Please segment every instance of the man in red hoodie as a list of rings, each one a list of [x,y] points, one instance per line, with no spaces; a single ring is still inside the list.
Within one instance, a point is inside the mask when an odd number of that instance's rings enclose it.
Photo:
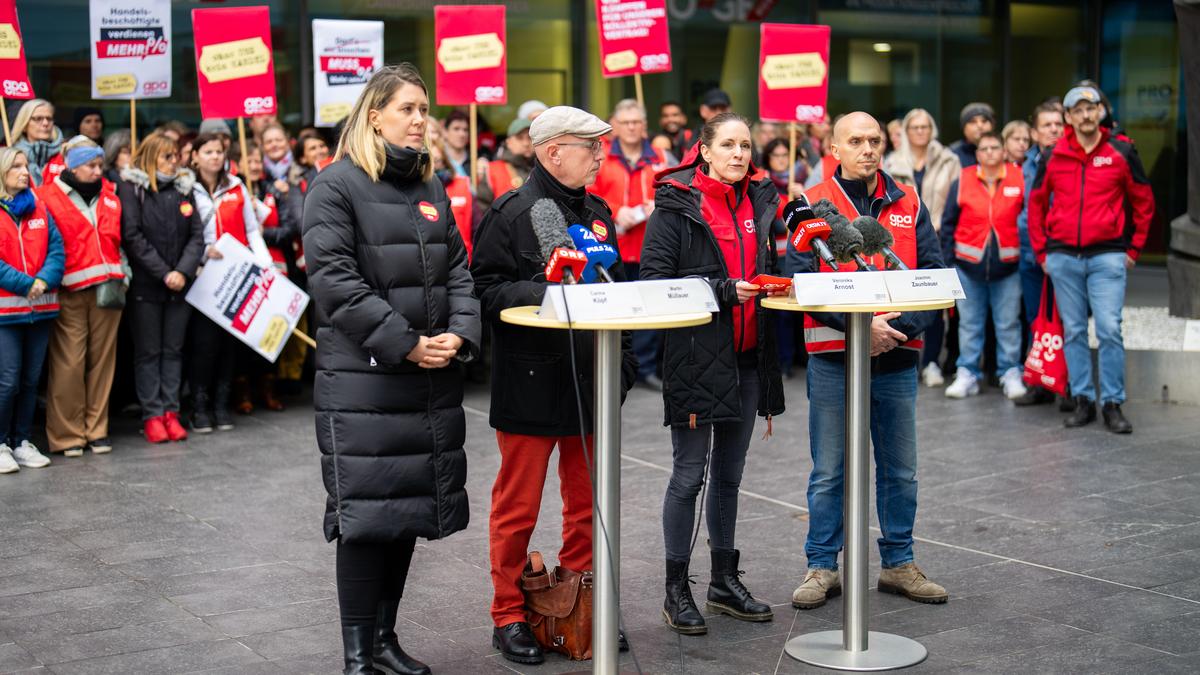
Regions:
[[[1134,266],[1147,237],[1155,206],[1149,182],[1132,143],[1112,137],[1100,124],[1103,96],[1095,87],[1079,86],[1069,90],[1064,99],[1068,128],[1047,158],[1040,164],[1031,193],[1027,222],[1034,255],[1054,284],[1057,306],[1064,325],[1064,347],[1072,393],[1076,398],[1076,410],[1063,423],[1068,427],[1085,426],[1096,419],[1096,395],[1088,337],[1088,309],[1094,317],[1099,344],[1100,398],[1106,428],[1115,433],[1131,433],[1132,427],[1119,409],[1125,398],[1124,381],[1125,361],[1121,325],[1127,271]]]

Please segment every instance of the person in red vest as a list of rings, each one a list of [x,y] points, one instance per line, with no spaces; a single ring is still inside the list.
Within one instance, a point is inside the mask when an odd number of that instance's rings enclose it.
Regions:
[[[40,186],[50,182],[61,173],[65,166],[63,154],[64,133],[54,124],[55,107],[46,99],[31,99],[22,104],[13,122],[11,135],[14,140],[13,146],[23,151],[28,159],[32,185]]]
[[[654,178],[656,173],[668,167],[665,155],[647,140],[647,125],[645,109],[634,99],[625,99],[616,103],[610,120],[614,128],[615,138],[604,156],[595,182],[586,189],[604,200],[613,211],[616,230],[627,278],[634,281],[639,279],[641,254],[648,219],[654,208]],[[663,383],[657,373],[659,357],[659,330],[633,332],[633,348],[638,360],[638,381],[660,391]]]
[[[470,180],[465,176],[456,174],[450,165],[444,141],[430,138],[428,145],[435,176],[440,180],[450,200],[450,210],[465,246],[469,261],[473,252],[473,238],[474,226],[477,220],[471,193]]]
[[[37,189],[37,197],[62,235],[66,256],[62,290],[59,296],[60,312],[49,346],[49,374],[47,394],[47,434],[50,452],[61,452],[68,457],[82,456],[86,447],[96,454],[110,453],[113,447],[108,437],[108,404],[115,371],[117,335],[124,303],[123,292],[128,283],[121,249],[121,204],[111,185],[103,180],[103,150],[87,137],[77,136],[66,144],[66,168],[57,178]]]
[[[1024,178],[1014,165],[1006,161],[1005,148],[1000,135],[988,130],[982,134],[976,145],[977,166],[961,168],[959,178],[951,184],[940,233],[944,258],[955,262],[967,298],[957,302],[959,317],[958,333],[960,349],[955,380],[945,391],[946,397],[959,399],[979,394],[987,317],[990,310],[996,335],[998,375],[1005,395],[1011,401],[1026,394],[1020,361],[1021,333],[1021,287],[1018,269],[1020,245],[1017,221],[1024,205]]]
[[[251,250],[257,264],[264,267],[272,266],[272,258],[262,235],[252,196],[240,179],[227,173],[225,145],[221,133],[201,133],[193,143],[192,164],[198,176],[193,192],[197,213],[204,224],[205,255],[209,258],[220,258],[222,254],[214,248],[217,240],[226,233]],[[242,343],[206,317],[197,317],[192,323],[191,387],[193,394],[192,428],[198,433],[210,433],[213,429],[228,430],[235,426],[229,409],[236,358]]]
[[[912,534],[917,504],[917,433],[916,426],[917,370],[923,344],[920,336],[933,320],[936,312],[886,313],[875,316],[871,325],[870,424],[876,469],[877,510],[882,534],[879,544],[882,567],[878,582],[879,591],[902,594],[921,603],[946,602],[946,590],[926,577],[914,563]],[[845,451],[845,314],[811,313],[805,315],[805,338],[808,350],[809,433],[813,465],[808,487],[809,529],[805,548],[809,571],[791,598],[794,608],[815,609],[842,589],[836,560],[843,543],[843,466]],[[940,246],[926,210],[912,186],[901,185],[879,168],[884,141],[883,130],[878,121],[865,112],[853,112],[836,122],[830,152],[840,163],[832,175],[805,192],[810,204],[826,198],[849,220],[864,214],[877,218],[894,236],[893,251],[912,269],[943,268]],[[813,255],[788,248],[794,269],[833,272],[822,263],[816,268]],[[872,263],[881,270],[886,266],[879,255]]]
[[[533,163],[533,146],[528,131],[532,123],[529,119],[519,117],[509,125],[502,154],[496,159],[489,162],[481,163],[483,180],[478,183],[476,199],[482,209],[486,210],[495,199],[513,189],[521,186],[528,177]]]
[[[43,468],[51,463],[31,442],[39,382],[52,325],[59,312],[57,290],[62,277],[65,255],[61,236],[30,188],[28,161],[23,151],[15,148],[0,149],[0,248],[0,474],[17,472],[22,468]]]

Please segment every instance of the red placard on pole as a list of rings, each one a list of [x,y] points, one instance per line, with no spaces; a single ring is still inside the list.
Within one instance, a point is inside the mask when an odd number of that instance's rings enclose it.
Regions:
[[[18,20],[15,0],[0,0],[0,97],[16,99],[34,99],[33,88],[29,78],[24,47]]]
[[[782,122],[817,123],[822,121],[826,113],[829,64],[830,26],[820,25],[761,24],[761,37],[759,91],[759,117],[764,120]]]
[[[443,6],[435,6],[436,92],[437,105],[505,104],[507,100],[507,76],[505,10],[504,5],[465,5]]]
[[[595,0],[602,71],[603,77],[610,78],[640,74],[666,72],[672,69],[666,0]]]
[[[266,6],[194,9],[192,15],[201,115],[205,118],[232,118],[276,113],[277,107],[270,28],[269,10]]]

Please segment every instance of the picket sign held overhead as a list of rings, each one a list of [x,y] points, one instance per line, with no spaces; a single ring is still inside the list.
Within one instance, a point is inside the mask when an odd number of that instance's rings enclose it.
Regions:
[[[672,67],[666,0],[596,0],[595,4],[602,75],[607,78],[634,76],[636,96],[640,106],[645,106],[641,74],[669,72]]]
[[[33,88],[29,78],[24,47],[19,25],[15,0],[0,0],[0,120],[2,120],[6,145],[12,146],[11,131],[4,99],[14,99],[25,100],[34,98]]]
[[[312,23],[314,90],[314,109],[316,113],[316,127],[332,127],[349,115],[353,105],[371,77],[383,64],[383,43],[384,25],[382,21],[360,21],[315,19]]]
[[[789,123],[789,158],[788,181],[789,189],[793,185],[796,153],[796,124],[821,123],[827,112],[826,108],[829,70],[830,27],[821,25],[764,24],[760,27],[759,115],[762,120]]]
[[[170,0],[90,0],[91,82],[92,99],[108,99],[129,100],[143,98],[166,98],[172,94],[172,57],[171,52],[172,32]]]
[[[195,9],[192,13],[196,64],[202,118],[231,118],[276,114],[277,106],[269,12],[266,6]]]

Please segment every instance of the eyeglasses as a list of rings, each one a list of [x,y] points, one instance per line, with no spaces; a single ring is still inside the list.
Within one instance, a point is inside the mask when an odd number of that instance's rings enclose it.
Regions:
[[[908,127],[908,131],[930,131],[933,127],[930,125],[919,125],[913,124]]]
[[[588,148],[591,153],[595,154],[600,152],[602,148],[602,142],[598,139],[588,142],[561,142],[556,145],[563,146],[574,146]]]
[[[49,123],[53,122],[53,116],[32,116],[30,119],[31,122],[43,124]]]

